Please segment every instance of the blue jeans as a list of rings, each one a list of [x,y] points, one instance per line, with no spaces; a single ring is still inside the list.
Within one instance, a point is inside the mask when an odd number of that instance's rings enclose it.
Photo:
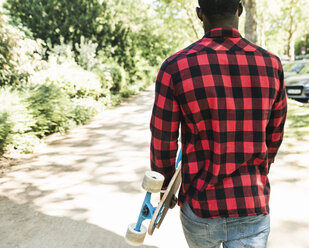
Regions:
[[[262,215],[245,217],[225,218],[205,219],[201,218],[194,214],[187,202],[181,207],[181,220],[185,237],[190,248],[219,248],[222,243],[224,248],[239,248],[243,247],[250,248],[263,248],[267,247],[267,242],[270,230],[270,220],[269,215]]]

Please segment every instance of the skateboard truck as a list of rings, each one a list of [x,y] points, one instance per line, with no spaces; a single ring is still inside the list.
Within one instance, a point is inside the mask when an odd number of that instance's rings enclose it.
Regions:
[[[151,219],[156,208],[151,204],[151,192],[147,192],[143,203],[137,223],[134,229],[135,231],[140,232],[141,230],[141,226],[143,221],[147,219]]]
[[[159,173],[152,171],[146,172],[143,181],[142,186],[147,192],[139,214],[139,217],[136,223],[130,224],[128,227],[125,239],[127,243],[134,246],[138,246],[142,245],[146,235],[147,229],[142,223],[147,219],[151,220],[148,229],[148,234],[151,235],[153,234],[155,228],[159,228],[168,210],[174,208],[177,203],[177,198],[175,195],[180,185],[181,181],[181,168],[180,164],[181,158],[181,150],[180,150],[176,160],[175,166],[176,170],[168,186],[163,195],[161,189],[163,185],[164,180],[164,176]],[[158,193],[161,192],[161,198],[159,202],[157,207],[154,207],[151,202],[151,197],[152,193]]]

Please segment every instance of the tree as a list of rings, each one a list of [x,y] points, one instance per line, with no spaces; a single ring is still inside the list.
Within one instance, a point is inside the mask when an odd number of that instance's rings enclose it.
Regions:
[[[17,27],[21,23],[32,31],[34,38],[40,38],[53,46],[61,43],[61,39],[65,44],[72,43],[73,49],[77,54],[76,44],[79,45],[83,36],[86,40],[90,40],[98,44],[97,51],[104,50],[105,57],[113,57],[115,61],[125,68],[132,76],[137,70],[134,58],[136,56],[137,50],[130,28],[124,26],[123,22],[119,21],[116,17],[117,13],[113,1],[109,0],[77,0],[73,1],[53,0],[7,0],[4,6],[8,11],[14,23]]]
[[[308,33],[309,25],[309,0],[278,0],[270,1],[262,0],[256,2],[258,11],[257,13],[259,36],[259,44],[263,44],[264,47],[277,54],[284,55],[282,54],[289,55],[290,58],[294,58],[294,46],[300,44],[296,44],[295,41],[305,39],[306,34]]]
[[[65,43],[72,43],[75,51],[74,44],[80,44],[81,36],[87,40],[91,40],[98,43],[97,50],[111,46],[119,45],[124,48],[126,41],[123,40],[127,37],[129,31],[123,27],[123,23],[114,21],[116,13],[112,8],[112,1],[108,0],[77,0],[73,1],[53,0],[6,0],[4,7],[8,10],[14,24],[17,26],[21,23],[32,31],[34,38],[40,38],[46,42],[49,41],[52,45],[59,44],[62,38]]]
[[[158,13],[151,10],[150,5],[144,3],[143,0],[114,0],[115,7],[113,8],[117,10],[117,14],[115,17],[117,20],[117,22],[121,22],[125,28],[131,30],[131,34],[132,42],[138,49],[142,57],[148,60],[149,64],[152,66],[156,66],[162,63],[162,59],[166,57],[169,53],[170,54],[173,48],[173,44],[170,39],[166,34],[167,29],[165,25],[162,25],[162,21],[159,16]],[[140,8],[136,8],[137,5]]]
[[[292,58],[294,58],[294,53],[295,35],[295,31],[296,33],[298,23],[297,22],[298,16],[295,14],[299,13],[299,7],[301,7],[297,4],[301,1],[292,0],[288,0],[282,9],[282,10],[286,17],[285,22],[286,29],[287,35],[287,41],[285,49],[285,53],[289,55]]]
[[[80,41],[81,36],[92,39],[93,35],[99,33],[104,28],[106,33],[110,33],[110,27],[106,25],[103,25],[101,16],[108,15],[106,3],[104,2],[101,4],[95,0],[90,1],[84,0],[69,1],[49,0],[30,0],[26,1],[20,0],[7,0],[4,6],[9,12],[14,21],[17,25],[21,23],[31,29],[35,38],[40,38],[44,40],[50,39],[52,44],[60,44],[60,37],[63,37],[65,42],[72,41],[74,44]]]
[[[39,67],[41,57],[38,55],[42,53],[41,41],[35,41],[26,37],[19,29],[9,24],[8,18],[0,11],[0,87],[6,85],[15,85],[27,82],[29,74]]]
[[[197,18],[195,10],[197,1],[175,0],[154,0],[154,8],[159,15],[159,18],[163,21],[162,24],[165,30],[165,36],[169,38],[169,43],[172,44],[174,51],[181,49],[190,44],[198,39],[202,38],[204,31],[201,23]]]
[[[306,34],[308,26],[309,16],[308,18],[309,10],[309,4],[307,0],[284,0],[281,4],[280,12],[281,14],[276,22],[276,27],[279,28],[284,35],[283,39],[284,43],[284,53],[288,55],[293,59],[295,54],[295,42],[298,37],[302,37]]]
[[[243,0],[246,13],[245,30],[245,38],[254,43],[257,43],[257,19],[256,14],[257,16],[256,4],[255,0]]]

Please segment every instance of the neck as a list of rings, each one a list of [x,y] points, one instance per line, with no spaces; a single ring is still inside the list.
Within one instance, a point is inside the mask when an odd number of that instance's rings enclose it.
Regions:
[[[238,21],[234,21],[236,20],[229,22],[224,22],[220,23],[220,22],[209,24],[211,23],[205,22],[204,23],[204,30],[205,34],[211,30],[211,29],[218,28],[231,28],[238,29]]]

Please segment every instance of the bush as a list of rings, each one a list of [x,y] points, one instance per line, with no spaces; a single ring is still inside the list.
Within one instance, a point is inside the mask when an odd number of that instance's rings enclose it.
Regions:
[[[57,86],[57,85],[50,83],[52,84],[42,85],[32,88],[29,92],[30,95],[28,96],[27,101],[29,104],[29,109],[34,117],[36,121],[35,125],[33,128],[33,132],[40,138],[52,133],[57,132],[63,132],[67,131],[72,124],[70,120],[70,115],[72,106],[66,94]]]
[[[17,0],[5,0],[4,8],[8,10],[11,17],[16,24],[21,23],[32,31],[33,37],[43,39],[46,43],[49,39],[53,45],[59,44],[62,36],[66,44],[71,42],[75,45],[80,43],[81,37],[85,37],[86,39],[95,41],[98,45],[98,49],[104,48],[108,45],[116,45],[120,43],[122,48],[125,44],[125,40],[119,38],[125,30],[122,23],[116,20],[117,12],[113,9],[114,1],[108,0],[91,0],[93,1],[83,0],[68,1],[58,0],[49,1],[43,0],[29,0],[25,1]],[[76,51],[75,46],[73,51]]]
[[[44,62],[41,60],[42,46],[42,42],[39,40],[35,41],[29,38],[25,37],[25,34],[15,27],[8,24],[8,20],[0,13],[0,86],[7,85],[19,84],[27,82],[28,76],[36,70],[41,67]]]
[[[149,61],[140,56],[136,56],[137,65],[139,69],[138,70],[132,78],[132,79],[134,83],[130,83],[126,84],[123,88],[121,92],[122,97],[127,97],[133,94],[136,94],[143,90],[152,83],[156,81],[155,80],[157,73],[157,69],[149,64]]]
[[[34,148],[35,147],[42,142],[40,140],[34,133],[22,133],[20,134],[16,134],[12,135],[12,137],[8,145],[8,150],[13,149],[11,150],[16,150],[23,153],[29,153],[33,152]]]
[[[1,155],[4,151],[5,146],[6,146],[9,141],[9,134],[11,131],[12,126],[10,122],[8,120],[8,115],[5,111],[5,113],[0,113],[0,153]]]
[[[107,96],[110,94],[117,94],[121,92],[126,83],[126,71],[112,59],[107,59],[104,54],[100,53],[100,55],[97,59],[95,51],[97,44],[82,38],[80,45],[76,44],[79,54],[75,57],[77,57],[78,66],[74,60],[74,55],[71,44],[65,44],[61,40],[61,44],[50,48],[49,57],[49,68],[36,74],[38,79],[33,78],[32,81],[38,83],[47,81],[55,83],[65,90],[68,95],[72,98],[76,97],[81,98],[94,97],[92,98],[97,99],[101,96]]]
[[[86,70],[92,70],[98,62],[98,61],[96,58],[96,50],[98,46],[98,44],[93,42],[90,40],[87,41],[82,35],[81,39],[80,44],[75,44],[75,47],[78,53],[77,57],[77,61],[80,66]]]
[[[96,114],[101,110],[103,109],[103,104],[100,102],[96,101],[91,98],[85,98],[83,99],[72,99],[73,106],[71,116],[72,119],[77,125],[84,124],[92,117]]]
[[[94,72],[99,76],[101,83],[101,87],[105,93],[105,97],[107,95],[106,92],[111,92],[112,94],[116,94],[120,93],[123,89],[127,82],[126,78],[126,73],[124,69],[114,61],[110,60],[111,61],[106,61],[99,64],[94,68]]]
[[[101,83],[99,77],[94,73],[83,69],[74,62],[67,62],[60,64],[57,63],[56,58],[50,57],[50,61],[47,68],[36,73],[34,75],[31,79],[33,83],[38,85],[42,84],[51,83],[58,86],[60,88],[71,98],[84,98],[91,97],[94,99],[98,99],[104,92],[101,87]]]
[[[60,39],[60,44],[58,44],[52,45],[49,40],[49,42],[47,42],[48,50],[47,54],[50,61],[55,62],[58,64],[67,63],[75,63],[75,55],[73,51],[72,50],[72,42],[66,43],[65,44],[64,40],[62,36]]]
[[[20,92],[9,87],[0,88],[0,103],[1,107],[0,116],[2,116],[1,121],[2,130],[1,139],[1,144],[2,150],[6,145],[10,145],[14,149],[18,149],[24,152],[28,152],[32,151],[33,147],[38,143],[38,139],[35,135],[31,133],[33,128],[36,124],[36,122],[28,109],[29,107],[28,103],[25,100],[24,93]]]
[[[17,40],[21,38],[21,34],[14,28],[8,25],[6,20],[5,19],[1,13],[0,18],[0,85],[11,84],[13,82],[22,78],[22,76],[15,67],[14,62],[14,49],[17,45]]]
[[[114,94],[120,93],[123,89],[126,83],[126,75],[125,71],[122,67],[117,64],[114,64],[110,66],[106,66],[106,70],[109,71],[113,79],[113,85],[111,88],[111,92]]]
[[[0,97],[1,113],[8,113],[8,120],[12,125],[12,133],[23,133],[30,132],[35,124],[35,120],[34,120],[32,115],[29,113],[28,108],[29,106],[25,100],[22,96],[21,92],[15,90],[10,87],[6,87],[4,88],[0,88]]]
[[[86,123],[89,119],[103,109],[103,102],[97,101],[91,98],[76,99],[71,99],[57,86],[53,84],[47,85],[39,85],[35,87],[25,88],[21,91],[14,90],[10,87],[0,88],[0,102],[1,106],[0,115],[0,154],[7,150],[14,149],[26,153],[32,152],[34,147],[40,143],[40,138],[55,132],[64,132],[73,126]]]

